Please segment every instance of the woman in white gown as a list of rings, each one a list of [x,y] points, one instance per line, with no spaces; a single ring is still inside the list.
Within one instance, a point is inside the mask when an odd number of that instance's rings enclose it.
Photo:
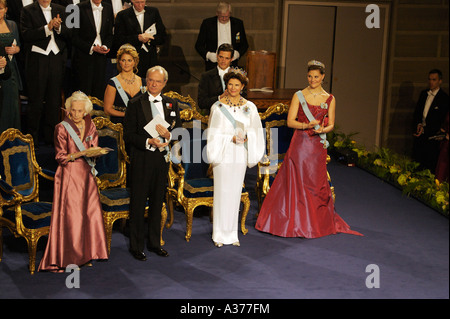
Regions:
[[[207,153],[208,161],[213,165],[214,186],[213,209],[213,226],[212,239],[217,247],[230,244],[239,246],[238,231],[239,211],[241,194],[247,167],[251,168],[257,164],[264,154],[264,136],[261,122],[256,105],[240,96],[242,90],[248,82],[245,72],[236,68],[231,68],[229,72],[223,76],[226,87],[227,95],[215,103],[211,108],[209,124],[207,135]]]

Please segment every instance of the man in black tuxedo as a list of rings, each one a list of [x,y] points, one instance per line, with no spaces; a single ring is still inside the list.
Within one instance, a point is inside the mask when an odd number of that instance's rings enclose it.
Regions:
[[[181,126],[178,105],[176,101],[160,94],[165,86],[168,78],[167,71],[158,65],[148,70],[146,78],[147,88],[147,93],[133,99],[129,101],[124,120],[124,135],[125,141],[130,148],[130,174],[131,179],[130,186],[130,252],[137,260],[145,260],[144,248],[145,242],[145,223],[144,216],[147,199],[149,205],[148,220],[147,249],[161,256],[168,256],[168,252],[160,247],[161,225],[161,212],[166,190],[168,169],[169,165],[168,160],[169,151],[165,148],[172,137],[170,131]],[[157,133],[164,139],[154,138],[143,128],[156,116],[153,112],[152,108],[161,115],[170,126],[166,129],[161,125],[156,126]]]
[[[52,4],[50,0],[39,0],[23,8],[21,14],[20,28],[25,45],[26,53],[26,63],[25,72],[28,90],[29,103],[27,109],[28,129],[32,136],[36,145],[38,146],[39,124],[45,108],[44,139],[46,144],[53,145],[54,126],[60,121],[60,114],[62,103],[61,94],[66,58],[66,41],[70,41],[70,31],[65,24],[65,8],[59,5]]]
[[[83,1],[78,4],[80,15],[80,23],[79,28],[74,28],[72,41],[73,47],[73,64],[74,70],[77,75],[77,84],[79,89],[86,94],[103,100],[106,84],[105,80],[107,59],[106,55],[109,53],[113,43],[113,36],[114,16],[112,6],[108,3],[102,3],[102,0],[88,0]]]
[[[414,115],[414,123],[416,132],[414,134],[413,159],[421,164],[423,169],[428,169],[434,174],[439,154],[439,149],[440,141],[433,138],[439,133],[446,115],[449,109],[449,95],[439,88],[442,83],[442,72],[437,69],[432,69],[428,75],[428,79],[429,89],[421,91]]]
[[[115,46],[119,47],[124,44],[128,43],[132,45],[137,49],[139,56],[138,75],[144,78],[148,69],[157,64],[157,46],[164,44],[166,37],[166,30],[157,8],[144,5],[146,0],[132,0],[132,7],[121,11],[117,14],[114,34],[115,40]]]
[[[216,53],[219,46],[223,43],[231,43],[235,51],[233,55],[232,65],[237,67],[239,58],[245,54],[248,48],[248,44],[244,27],[243,21],[237,18],[231,17],[231,5],[226,2],[220,2],[217,8],[215,17],[207,18],[202,22],[196,43],[195,48],[198,53],[205,61],[205,70],[213,69],[217,65]]]
[[[230,67],[230,66],[234,52],[234,50],[231,44],[222,44],[217,51],[217,66],[212,69],[207,71],[202,74],[198,87],[198,106],[202,109],[207,110],[208,115],[212,105],[226,95],[225,84],[223,80],[223,75],[227,73]]]

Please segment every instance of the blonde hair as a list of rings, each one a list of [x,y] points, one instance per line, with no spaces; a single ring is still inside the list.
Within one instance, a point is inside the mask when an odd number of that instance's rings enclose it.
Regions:
[[[119,62],[123,54],[128,54],[134,58],[135,64],[133,70],[136,74],[138,72],[138,68],[137,68],[139,61],[139,56],[135,47],[130,44],[124,44],[118,49],[117,54],[117,69],[119,73],[123,70],[122,69]]]
[[[93,109],[93,105],[91,101],[88,96],[84,93],[80,91],[75,91],[70,97],[66,99],[65,105],[65,109],[69,112],[70,112],[72,107],[72,103],[76,101],[84,101],[85,103],[85,111],[88,115],[89,114],[91,113]]]

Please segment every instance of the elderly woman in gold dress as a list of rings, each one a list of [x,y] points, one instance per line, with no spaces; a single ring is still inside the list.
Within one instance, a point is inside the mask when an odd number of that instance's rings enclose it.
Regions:
[[[55,176],[52,215],[47,246],[39,267],[39,271],[46,271],[63,272],[68,265],[76,265],[80,266],[88,263],[92,260],[107,259],[108,255],[106,239],[101,206],[95,178],[95,161],[91,158],[101,154],[98,146],[98,132],[89,114],[92,110],[92,103],[84,93],[77,91],[66,102],[67,115],[64,120],[55,127],[54,144],[58,166]]]

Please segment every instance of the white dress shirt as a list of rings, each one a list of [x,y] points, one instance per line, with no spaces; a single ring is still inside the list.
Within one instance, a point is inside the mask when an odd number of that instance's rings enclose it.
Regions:
[[[122,1],[120,0],[113,0],[111,1],[112,5],[114,14],[114,16],[116,16],[118,12],[122,10],[123,6]]]
[[[230,67],[229,67],[224,70],[222,69],[218,66],[217,67],[218,71],[220,79],[221,79],[223,89],[225,92],[225,83],[223,78],[226,73],[228,72]]]
[[[24,7],[34,2],[32,1],[34,0],[22,0],[23,7]]]
[[[432,103],[436,94],[438,93],[439,89],[439,88],[435,90],[434,91],[430,90],[427,92],[428,94],[424,108],[422,120],[422,124],[425,125],[426,121],[426,118]]]
[[[93,47],[96,46],[102,46],[102,44],[100,34],[102,19],[102,12],[103,8],[101,4],[101,3],[97,6],[91,1],[90,0],[91,4],[96,28],[96,37],[90,51],[90,54],[93,54]]]

